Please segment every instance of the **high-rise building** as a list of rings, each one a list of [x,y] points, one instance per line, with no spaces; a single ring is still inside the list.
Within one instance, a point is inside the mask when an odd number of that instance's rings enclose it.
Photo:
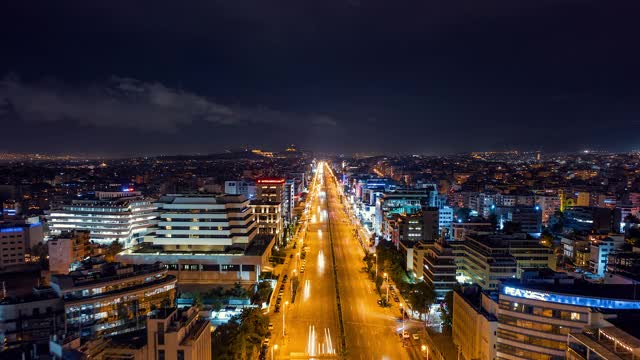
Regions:
[[[282,207],[280,203],[263,201],[259,200],[250,201],[250,207],[252,208],[258,228],[258,234],[265,235],[270,235],[274,236],[277,242],[282,245],[281,243],[283,239],[284,232],[283,231],[283,219],[281,213]]]
[[[51,235],[60,235],[63,231],[84,230],[90,231],[91,241],[107,245],[115,241],[120,242],[124,248],[129,248],[140,243],[150,227],[154,225],[157,214],[156,209],[151,200],[140,197],[126,196],[128,197],[112,197],[100,199],[74,200],[67,204],[62,205],[57,209],[51,210],[47,216]]]
[[[284,204],[283,208],[284,214],[284,219],[287,224],[291,223],[293,219],[293,215],[295,204],[295,183],[293,179],[288,179],[290,180],[286,180],[284,187]]]
[[[287,186],[285,178],[262,178],[257,180],[257,190],[256,199],[259,200],[269,202],[279,202],[282,207],[282,215],[285,222],[285,226],[289,223],[291,219],[290,215],[293,210],[293,206],[288,202],[293,200],[292,186]]]
[[[456,274],[456,265],[455,258],[452,247],[443,239],[441,239],[428,248],[424,255],[423,262],[423,279],[432,286],[435,291],[437,299],[444,299],[446,293],[452,290],[457,285]]]

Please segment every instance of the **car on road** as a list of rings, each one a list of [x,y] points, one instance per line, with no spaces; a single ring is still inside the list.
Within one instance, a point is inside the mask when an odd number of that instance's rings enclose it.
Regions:
[[[401,335],[403,339],[409,339],[410,337],[409,332],[407,330],[403,330]]]
[[[420,338],[419,334],[415,333],[413,334],[412,335],[413,340],[418,341],[420,340]]]
[[[268,328],[268,330],[273,330],[274,326],[273,323],[269,323]]]
[[[278,305],[276,305],[274,311],[276,313],[280,312],[280,306]]]
[[[267,346],[268,348],[270,341],[270,339],[269,338],[265,338],[263,342],[263,344]]]

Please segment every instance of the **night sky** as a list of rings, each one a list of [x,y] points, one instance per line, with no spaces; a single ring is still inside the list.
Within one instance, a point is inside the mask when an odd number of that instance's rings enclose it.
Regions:
[[[556,151],[591,149],[622,151],[640,148],[640,1],[524,1],[331,0],[121,1],[58,1],[36,2],[7,0],[0,5],[0,151],[135,155],[219,152],[246,146],[277,150],[291,142],[311,150],[338,152],[370,151],[436,154],[477,150],[510,149]]]

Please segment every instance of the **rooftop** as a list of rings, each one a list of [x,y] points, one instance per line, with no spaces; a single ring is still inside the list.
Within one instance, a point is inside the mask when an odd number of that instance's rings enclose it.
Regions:
[[[168,194],[160,197],[157,203],[174,204],[215,204],[238,203],[248,200],[243,195],[231,194],[202,194],[198,193],[196,194]]]
[[[502,285],[531,290],[560,294],[580,296],[595,298],[623,300],[630,300],[636,302],[640,305],[640,289],[633,285],[605,284],[595,284],[590,282],[577,280],[570,284],[562,283],[533,283],[529,282],[523,284],[520,280],[512,279],[503,281]]]

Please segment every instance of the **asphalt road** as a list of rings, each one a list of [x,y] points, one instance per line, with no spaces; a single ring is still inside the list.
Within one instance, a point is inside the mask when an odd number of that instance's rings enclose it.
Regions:
[[[289,301],[289,305],[282,305],[279,313],[270,312],[270,318],[273,325],[271,348],[276,359],[302,355],[314,356],[320,355],[324,358],[330,358],[332,353],[339,355],[344,353],[348,359],[419,359],[422,355],[419,350],[419,342],[406,340],[404,346],[400,334],[402,324],[398,306],[383,308],[377,305],[377,298],[373,282],[368,279],[363,269],[364,250],[353,235],[354,229],[339,198],[337,185],[326,166],[321,179],[317,176],[312,186],[308,212],[303,219],[296,249],[289,248],[284,270],[289,276],[282,302]],[[342,347],[331,252],[335,252],[337,276],[341,301],[346,345],[346,352]],[[299,279],[299,286],[293,303],[290,283],[296,274]],[[297,259],[297,254],[301,249],[302,238],[309,251],[306,255],[306,262]],[[420,328],[415,322],[405,321],[405,329]],[[282,334],[284,313],[286,336]],[[333,250],[329,237],[333,239]],[[300,273],[304,262],[304,273]],[[278,345],[277,351],[272,345]]]

